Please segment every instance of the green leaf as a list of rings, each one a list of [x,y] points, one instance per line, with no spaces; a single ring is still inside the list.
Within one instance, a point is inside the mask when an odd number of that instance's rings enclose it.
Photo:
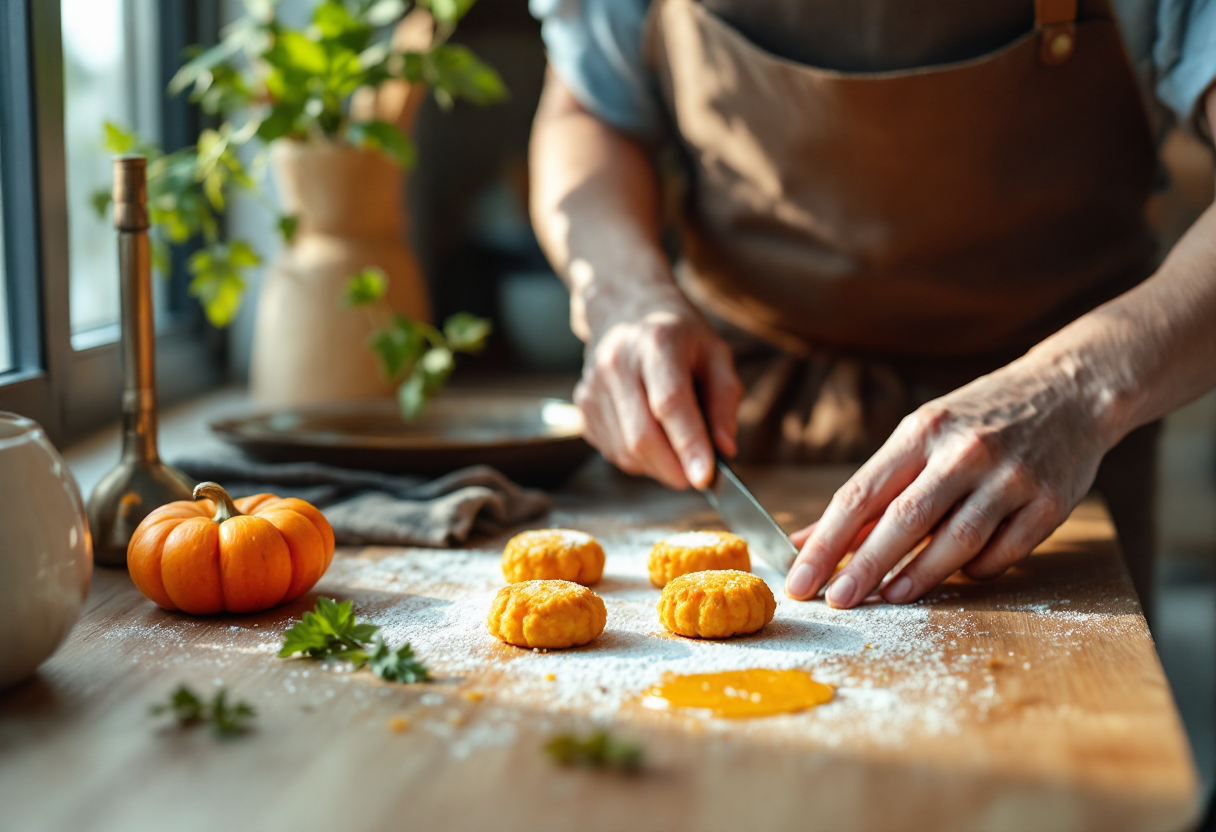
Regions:
[[[191,86],[210,83],[209,77],[215,68],[234,57],[240,50],[242,45],[239,41],[227,38],[218,44],[196,54],[180,68],[170,81],[167,90],[170,96],[177,96]]]
[[[192,278],[188,292],[199,299],[210,322],[217,327],[227,326],[238,310],[246,282],[243,274],[244,270],[260,264],[260,258],[248,244],[242,241],[235,241],[229,244],[215,244],[193,254],[187,262],[187,268]]]
[[[350,661],[357,667],[367,663],[369,657],[367,652],[371,639],[380,628],[376,625],[356,621],[351,600],[339,602],[329,598],[320,597],[313,611],[304,613],[300,621],[285,633],[283,644],[278,654],[281,659],[301,654],[313,659],[333,661]]]
[[[390,25],[402,17],[407,12],[407,4],[402,0],[374,0],[366,9],[362,16],[371,26],[380,27]]]
[[[643,762],[644,748],[639,744],[617,740],[606,730],[598,730],[585,737],[569,734],[556,735],[546,742],[543,750],[556,763],[566,766],[579,766],[591,768],[608,768],[631,772],[639,771]]]
[[[299,225],[299,217],[295,215],[286,214],[280,216],[277,223],[278,229],[285,243],[290,244],[293,240]]]
[[[416,659],[411,646],[407,643],[395,651],[391,650],[382,637],[378,636],[369,660],[370,667],[376,675],[386,680],[401,683],[415,683],[431,681],[431,677],[426,667]]]
[[[463,45],[449,43],[437,47],[429,54],[430,81],[437,93],[441,93],[453,99],[465,99],[477,105],[491,104],[504,99],[507,93],[506,87],[495,70],[478,59],[472,51]]]
[[[361,146],[379,150],[386,156],[404,170],[412,169],[416,154],[413,142],[397,126],[383,121],[374,120],[352,124],[349,131],[352,142]]]
[[[348,33],[365,31],[370,28],[367,24],[355,19],[350,13],[344,4],[335,0],[328,0],[316,6],[313,15],[313,23],[322,39],[339,39]]]
[[[246,722],[256,715],[254,708],[245,701],[239,701],[233,705],[229,706],[226,701],[227,693],[222,687],[216,694],[209,706],[209,719],[213,723],[216,733],[222,736],[234,736],[243,733],[247,730]]]
[[[295,102],[279,102],[272,106],[271,110],[258,126],[257,137],[267,144],[277,139],[292,134],[295,130],[295,125],[302,112],[302,106]]]
[[[376,303],[383,298],[387,289],[387,277],[381,268],[369,267],[358,272],[349,279],[343,294],[343,304],[348,307],[370,306]]]
[[[328,62],[324,48],[320,44],[298,31],[283,29],[276,34],[273,46],[263,56],[268,63],[286,71],[314,75],[322,75],[327,71]]]
[[[106,189],[96,189],[91,196],[91,203],[94,210],[100,219],[105,219],[109,205],[112,199],[112,194],[110,190]]]
[[[254,249],[246,242],[239,240],[232,241],[228,248],[229,262],[233,267],[239,269],[257,266],[261,263],[260,258]]]
[[[151,708],[151,713],[157,715],[167,712],[171,712],[181,725],[189,724],[202,721],[205,710],[204,703],[186,685],[181,685],[173,693],[167,703],[162,703],[155,705]]]
[[[256,714],[254,707],[244,701],[228,704],[227,691],[221,687],[209,702],[205,702],[186,685],[180,685],[165,703],[155,705],[150,709],[154,715],[169,712],[173,714],[180,727],[190,727],[210,722],[218,736],[227,737],[242,734],[248,730],[248,723]]]
[[[444,324],[443,333],[448,345],[453,351],[474,354],[478,353],[484,348],[486,341],[492,330],[492,324],[490,320],[465,312],[459,312],[449,317]]]
[[[373,332],[369,343],[380,359],[385,378],[392,381],[405,373],[411,372],[424,348],[426,338],[422,324],[398,313],[393,318],[389,327]]]
[[[105,137],[104,146],[107,151],[116,154],[124,154],[132,152],[138,144],[138,138],[134,131],[128,131],[107,120],[103,125]]]
[[[421,373],[414,373],[399,386],[397,393],[399,405],[403,416],[407,421],[412,421],[421,415],[429,399],[429,395],[426,389],[425,379]]]
[[[430,9],[435,18],[441,23],[455,25],[472,7],[477,0],[429,0]]]
[[[451,350],[445,347],[435,347],[425,353],[420,363],[427,380],[428,392],[433,392],[445,381],[454,368],[454,356]]]
[[[153,235],[150,241],[151,260],[153,269],[163,278],[170,278],[171,264],[171,260],[167,243],[158,235]]]

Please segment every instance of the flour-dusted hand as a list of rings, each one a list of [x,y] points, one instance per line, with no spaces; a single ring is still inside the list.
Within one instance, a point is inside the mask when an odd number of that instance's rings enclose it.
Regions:
[[[835,495],[819,522],[793,536],[802,550],[786,581],[787,594],[796,599],[811,598],[827,581],[846,552],[856,551],[828,588],[826,598],[830,605],[848,609],[869,596],[898,562],[929,537],[928,545],[881,590],[889,603],[912,602],[960,568],[972,578],[993,578],[1027,555],[1063,521],[1092,484],[1100,460],[1113,442],[1100,428],[1086,371],[1070,362],[1045,362],[1029,356],[925,405],[903,420],[887,442]]]
[[[627,473],[648,475],[673,488],[706,487],[712,478],[715,445],[729,456],[735,453],[736,412],[743,392],[727,345],[684,300],[671,298],[635,315],[612,322],[588,346],[582,378],[575,390],[575,402],[584,414],[587,439],[611,461]]]

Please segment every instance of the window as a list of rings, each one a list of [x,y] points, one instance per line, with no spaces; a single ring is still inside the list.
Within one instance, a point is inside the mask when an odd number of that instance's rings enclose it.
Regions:
[[[7,373],[13,366],[12,362],[10,338],[10,327],[8,319],[7,286],[4,263],[4,253],[3,230],[4,226],[3,211],[3,186],[2,171],[0,171],[0,375]],[[2,148],[0,148],[0,157],[2,157]]]
[[[215,42],[219,0],[59,0],[55,2],[0,0],[0,311],[0,409],[17,411],[40,421],[57,441],[74,437],[117,418],[122,400],[116,238],[109,220],[100,219],[92,207],[92,193],[110,188],[111,160],[102,145],[104,120],[116,121],[174,149],[195,141],[200,117],[183,99],[165,100],[164,89],[188,44]],[[156,282],[159,392],[162,403],[191,394],[223,380],[224,341],[204,325],[196,303],[187,297],[180,254],[169,276]]]
[[[163,138],[160,131],[162,89],[158,86],[157,50],[158,8],[151,0],[61,0],[64,89],[64,120],[70,276],[70,315],[73,346],[79,349],[119,339],[119,296],[116,239],[111,225],[91,207],[93,193],[109,189],[112,172],[110,155],[102,148],[103,122],[112,121],[158,143]]]

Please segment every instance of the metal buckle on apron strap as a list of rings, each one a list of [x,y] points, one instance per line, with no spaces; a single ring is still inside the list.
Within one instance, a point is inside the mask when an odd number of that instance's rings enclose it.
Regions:
[[[1076,48],[1076,21],[1077,5],[1076,0],[1035,0],[1036,28],[1040,35],[1040,60],[1045,64],[1050,66],[1063,64],[1069,60]]]

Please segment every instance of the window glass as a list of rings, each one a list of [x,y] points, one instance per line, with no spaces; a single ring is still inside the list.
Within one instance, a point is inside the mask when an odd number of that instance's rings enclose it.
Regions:
[[[67,173],[70,280],[70,315],[74,346],[81,348],[116,339],[119,308],[116,238],[111,224],[92,209],[93,194],[110,189],[112,173],[111,154],[105,149],[103,125],[108,119],[126,129],[136,129],[145,139],[158,140],[159,96],[156,62],[156,3],[137,0],[61,0],[64,77],[64,133]]]
[[[8,314],[8,288],[6,280],[4,244],[4,221],[2,191],[4,190],[0,181],[0,374],[12,369],[12,353]]]

